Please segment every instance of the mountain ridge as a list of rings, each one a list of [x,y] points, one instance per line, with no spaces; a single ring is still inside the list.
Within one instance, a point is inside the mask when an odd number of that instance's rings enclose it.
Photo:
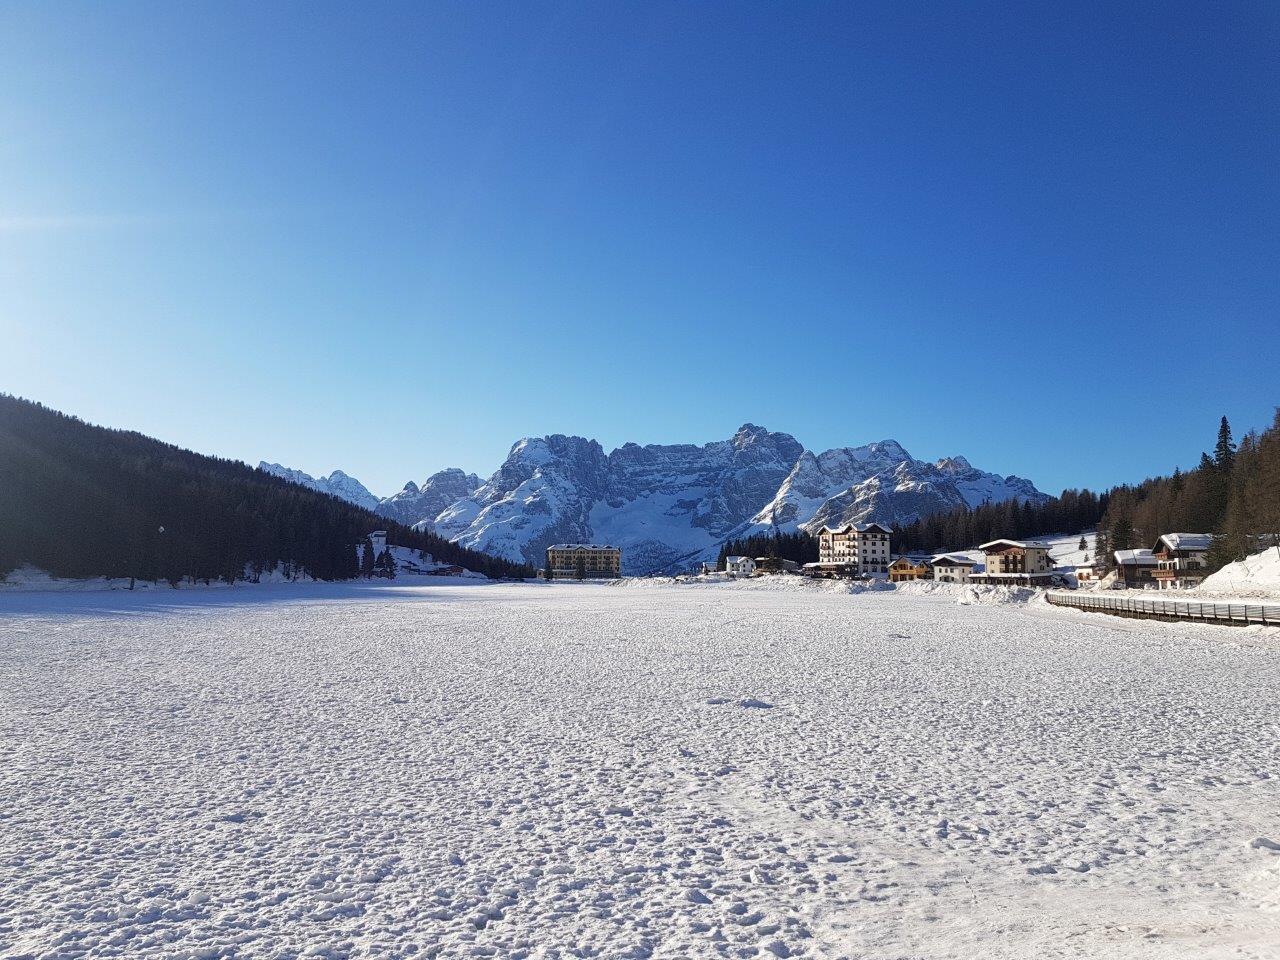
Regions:
[[[813,453],[787,433],[777,433],[747,422],[728,439],[701,444],[641,444],[627,442],[608,453],[595,439],[563,434],[521,438],[513,444],[502,464],[485,480],[455,468],[440,471],[419,485],[410,480],[398,494],[377,500],[375,512],[402,523],[430,530],[464,546],[516,561],[540,564],[545,547],[553,542],[602,541],[622,546],[625,573],[640,574],[678,568],[712,556],[726,539],[766,530],[814,532],[819,526],[871,521],[899,525],[954,508],[1012,499],[1039,502],[1049,499],[1027,479],[981,471],[959,454],[921,462],[894,439]],[[267,465],[342,496],[366,489],[340,470],[318,480],[274,464]]]

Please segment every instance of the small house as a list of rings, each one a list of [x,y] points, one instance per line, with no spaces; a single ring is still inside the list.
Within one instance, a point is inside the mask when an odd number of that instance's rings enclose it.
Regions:
[[[961,554],[945,554],[934,557],[932,561],[934,579],[939,582],[954,583],[968,583],[977,566],[976,562]]]
[[[755,570],[760,573],[799,573],[799,564],[793,560],[775,557],[755,557]]]
[[[929,561],[905,556],[900,556],[888,565],[889,579],[893,582],[905,582],[930,578],[932,569]]]
[[[985,553],[985,572],[971,574],[969,582],[1015,586],[1047,586],[1060,578],[1054,569],[1047,546],[1035,541],[1020,541],[1001,539],[982,544],[979,548]]]
[[[1151,550],[1139,549],[1135,550],[1119,550],[1114,552],[1118,585],[1122,584],[1126,589],[1153,589],[1157,586],[1153,574],[1158,567],[1159,562]]]
[[[744,556],[728,556],[725,561],[727,573],[732,576],[752,576],[757,568],[753,558]]]
[[[1206,533],[1171,533],[1161,535],[1151,550],[1158,564],[1151,574],[1158,589],[1195,589],[1207,575],[1206,556],[1211,544],[1211,535]]]

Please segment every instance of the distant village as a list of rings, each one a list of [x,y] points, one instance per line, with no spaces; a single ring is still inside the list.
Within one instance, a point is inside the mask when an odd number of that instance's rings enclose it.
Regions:
[[[890,528],[877,523],[851,524],[836,527],[824,526],[816,533],[819,560],[803,564],[773,556],[727,556],[722,563],[704,562],[697,572],[703,575],[737,578],[782,574],[810,577],[899,582],[926,580],[958,584],[1072,588],[1104,579],[1110,566],[1115,568],[1106,585],[1118,589],[1196,589],[1207,573],[1205,558],[1212,542],[1210,533],[1166,533],[1149,549],[1115,550],[1113,566],[1095,557],[1093,563],[1056,567],[1046,543],[1033,540],[998,539],[980,545],[976,551],[960,551],[933,555],[893,554]],[[548,546],[543,579],[615,579],[621,576],[622,550],[613,545],[577,543]]]

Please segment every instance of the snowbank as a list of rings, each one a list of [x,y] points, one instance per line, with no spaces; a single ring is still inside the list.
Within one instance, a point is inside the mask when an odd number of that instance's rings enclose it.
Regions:
[[[55,577],[47,572],[31,566],[22,566],[0,581],[0,593],[43,591],[68,592],[74,593],[125,590],[173,590],[175,586],[166,581],[151,581],[101,577],[80,579]],[[288,574],[279,565],[275,570],[262,574],[255,582],[247,572],[245,578],[234,586],[260,584],[313,583],[315,579],[305,573],[294,575]],[[209,582],[184,580],[177,585],[176,589],[214,589],[227,588],[231,585],[217,579]]]
[[[1043,595],[1043,590],[976,584],[956,584],[933,581],[916,581],[893,583],[884,580],[856,581],[837,579],[818,579],[786,574],[736,578],[721,574],[714,575],[646,578],[625,578],[614,583],[624,587],[682,586],[731,590],[800,593],[842,594],[849,595],[896,592],[914,596],[936,596],[952,600],[961,605],[992,605],[1025,604]]]
[[[1001,586],[981,584],[960,584],[921,580],[897,583],[893,585],[898,592],[911,595],[932,595],[950,598],[962,605],[992,605],[1025,604],[1042,595],[1043,591],[1030,588]]]
[[[1280,549],[1271,547],[1240,561],[1229,564],[1203,581],[1199,592],[1228,593],[1237,596],[1257,596],[1280,597]]]
[[[811,578],[792,574],[771,574],[759,576],[734,578],[723,574],[665,577],[642,577],[624,578],[612,583],[626,587],[681,586],[735,590],[795,593],[823,593],[856,594],[867,592],[891,591],[895,586],[886,581],[859,581]]]

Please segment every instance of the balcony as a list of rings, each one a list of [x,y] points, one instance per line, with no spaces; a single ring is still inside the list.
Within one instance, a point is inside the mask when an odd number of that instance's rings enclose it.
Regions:
[[[1151,571],[1150,575],[1153,579],[1160,580],[1187,579],[1202,579],[1207,575],[1207,571],[1203,568],[1186,569],[1168,568],[1158,568]]]

